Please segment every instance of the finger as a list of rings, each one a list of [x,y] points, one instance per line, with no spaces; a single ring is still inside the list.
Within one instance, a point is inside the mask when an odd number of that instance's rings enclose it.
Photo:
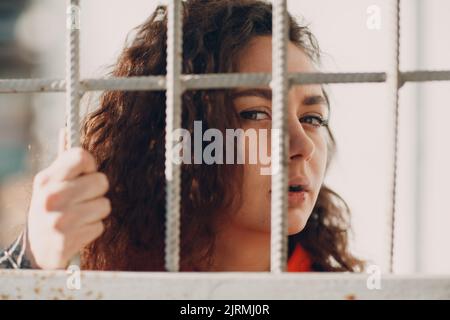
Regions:
[[[104,231],[104,225],[101,221],[96,223],[90,224],[76,230],[69,236],[74,240],[70,241],[71,247],[67,249],[68,259],[69,259],[79,252],[88,245],[96,239],[101,236]]]
[[[61,181],[70,180],[82,174],[88,174],[97,171],[97,165],[95,160],[93,156],[87,151],[79,147],[75,147],[77,148],[72,148],[62,153],[52,164],[47,170],[51,176],[53,181]]]
[[[46,201],[45,206],[47,210],[52,211],[64,210],[70,206],[80,203],[95,199],[96,198],[101,197],[108,191],[109,185],[108,180],[105,174],[99,172],[95,172],[69,181],[53,182],[45,189]]]
[[[90,201],[77,204],[67,209],[67,213],[65,213],[60,223],[60,227],[64,230],[73,229],[100,222],[104,219],[110,214],[111,210],[111,205],[109,200],[105,197],[101,197]]]

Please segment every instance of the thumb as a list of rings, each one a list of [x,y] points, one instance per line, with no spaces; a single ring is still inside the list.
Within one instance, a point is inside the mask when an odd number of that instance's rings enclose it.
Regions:
[[[67,142],[66,127],[64,127],[59,130],[58,147],[58,156],[62,154],[67,148]]]

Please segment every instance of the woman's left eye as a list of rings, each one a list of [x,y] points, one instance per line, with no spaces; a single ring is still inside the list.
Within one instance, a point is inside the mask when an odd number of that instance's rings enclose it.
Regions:
[[[310,116],[305,116],[299,119],[301,123],[306,123],[311,125],[314,127],[328,126],[328,121],[324,119],[319,116],[315,116],[309,115]]]
[[[240,116],[245,119],[250,120],[263,120],[270,119],[270,117],[268,113],[263,111],[242,111],[241,113],[240,111]]]

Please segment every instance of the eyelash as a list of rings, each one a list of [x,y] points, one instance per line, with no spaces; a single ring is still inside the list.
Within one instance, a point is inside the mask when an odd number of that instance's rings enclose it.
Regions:
[[[302,117],[302,119],[312,119],[318,122],[314,124],[312,123],[307,123],[309,124],[316,128],[318,128],[322,126],[328,126],[328,120],[324,119],[319,116],[309,115]],[[256,121],[267,120],[265,119],[255,119],[249,118],[253,115],[260,114],[264,114],[270,117],[268,113],[263,111],[243,111],[239,113],[241,117],[247,120],[252,120]],[[301,118],[299,122],[302,122]]]

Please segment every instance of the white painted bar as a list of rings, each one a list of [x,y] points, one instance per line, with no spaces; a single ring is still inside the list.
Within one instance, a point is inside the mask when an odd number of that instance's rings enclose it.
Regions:
[[[228,73],[226,74],[194,74],[190,75],[186,74],[180,76],[183,89],[189,90],[196,89],[208,89],[231,88],[242,86],[269,86],[271,79],[271,74],[259,73]],[[80,80],[80,92],[110,90],[125,90],[129,91],[162,90],[166,90],[166,80],[165,76],[144,76],[140,77],[114,77],[94,79],[84,79]],[[386,73],[379,72],[377,73],[292,73],[288,74],[290,84],[308,84],[331,83],[378,83],[386,81]],[[64,92],[66,84],[65,80],[59,79],[36,79],[0,79],[0,93],[54,92]],[[446,79],[450,80],[450,76]]]
[[[68,149],[78,147],[80,146],[80,101],[81,97],[80,84],[80,21],[80,0],[67,0],[67,41],[66,48],[67,52],[66,57],[66,117],[67,139],[67,145]],[[78,252],[70,261],[70,265],[80,265],[80,255]]]
[[[231,88],[239,86],[254,86],[263,85],[267,86],[271,80],[271,74],[248,73],[234,74],[224,74],[181,75],[181,80],[185,89],[204,89]],[[132,77],[122,78],[116,77],[93,79],[84,79],[80,80],[80,90],[83,92],[91,91],[114,90],[125,90],[129,91],[146,90],[166,90],[166,84],[165,76],[146,76],[144,77]],[[382,72],[374,73],[369,72],[365,73],[289,73],[290,84],[310,84],[331,83],[335,84],[356,83],[378,83],[386,81],[386,73]],[[60,92],[65,92],[66,82],[62,79],[50,79],[33,78],[29,79],[0,79],[0,93]],[[408,71],[400,73],[401,83],[412,82],[450,81],[450,71]]]
[[[165,176],[166,180],[165,189],[166,208],[165,233],[165,267],[167,271],[175,272],[179,271],[181,228],[181,165],[173,163],[173,148],[175,143],[173,137],[174,131],[182,127],[182,84],[181,80],[182,68],[182,4],[181,0],[171,0],[168,5],[167,40],[167,48],[166,111],[165,162]]]
[[[65,271],[9,270],[0,270],[0,299],[382,299],[450,299],[450,275],[381,275],[381,290],[367,288],[367,280],[370,274],[330,273],[283,273],[279,274],[259,273],[171,273],[104,272],[86,271],[81,272],[81,289],[73,291],[66,288],[68,276]]]
[[[289,140],[287,114],[289,83],[287,63],[287,48],[289,29],[287,17],[287,0],[274,0],[273,4],[272,29],[272,81],[271,85],[273,98],[272,103],[271,160],[271,234],[270,267],[272,273],[280,273],[286,270],[288,251],[287,197],[288,191],[288,174]]]

